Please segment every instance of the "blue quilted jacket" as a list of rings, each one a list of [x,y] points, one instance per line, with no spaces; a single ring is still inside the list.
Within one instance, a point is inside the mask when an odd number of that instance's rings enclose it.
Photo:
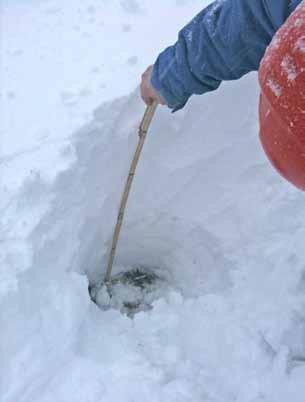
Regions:
[[[202,11],[187,25],[180,31],[177,42],[163,51],[159,56],[154,67],[151,81],[153,85],[165,99],[170,108],[177,110],[183,107],[191,95],[200,94],[217,89],[223,80],[234,80],[251,71],[258,70],[260,62],[269,43],[275,33],[302,0],[217,0]]]

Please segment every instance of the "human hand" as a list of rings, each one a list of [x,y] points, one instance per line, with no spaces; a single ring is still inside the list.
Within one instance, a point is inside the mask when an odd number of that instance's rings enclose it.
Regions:
[[[154,102],[156,102],[162,105],[165,105],[166,103],[162,96],[158,93],[152,85],[151,82],[151,78],[153,67],[153,65],[150,65],[142,75],[141,87],[141,96],[146,105],[150,105]]]

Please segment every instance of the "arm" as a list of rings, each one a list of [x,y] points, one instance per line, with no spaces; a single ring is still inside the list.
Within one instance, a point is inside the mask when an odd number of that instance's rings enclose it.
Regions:
[[[217,0],[201,12],[185,27],[179,33],[178,41],[159,55],[152,72],[151,81],[153,87],[165,101],[169,107],[177,110],[184,106],[191,95],[200,94],[217,89],[223,80],[234,80],[251,71],[257,70],[264,53],[274,34],[301,0]]]

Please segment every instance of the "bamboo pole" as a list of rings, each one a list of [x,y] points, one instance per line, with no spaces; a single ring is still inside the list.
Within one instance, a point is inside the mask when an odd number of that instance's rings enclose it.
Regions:
[[[113,235],[111,248],[108,263],[107,269],[104,282],[107,284],[109,284],[111,277],[112,270],[116,252],[118,242],[122,226],[127,203],[137,166],[139,161],[146,137],[149,128],[157,107],[157,102],[154,102],[153,104],[147,107],[140,125],[138,133],[139,135],[139,139],[132,162],[121,199],[117,220]]]

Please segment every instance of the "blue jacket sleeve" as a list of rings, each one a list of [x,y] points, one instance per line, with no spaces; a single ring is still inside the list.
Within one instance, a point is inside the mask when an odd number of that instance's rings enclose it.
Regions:
[[[301,0],[217,0],[202,11],[185,27],[180,32],[177,42],[160,54],[154,66],[151,80],[152,84],[165,99],[169,107],[177,110],[183,107],[191,95],[200,94],[217,89],[223,80],[234,80],[251,71],[257,70],[264,53],[274,34],[301,1]]]

